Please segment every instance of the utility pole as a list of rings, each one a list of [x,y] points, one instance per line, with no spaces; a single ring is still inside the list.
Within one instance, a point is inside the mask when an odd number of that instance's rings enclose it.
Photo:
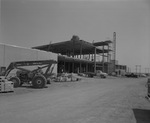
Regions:
[[[149,70],[148,69],[150,68],[145,68],[145,74],[147,74]]]
[[[135,69],[137,75],[137,69],[138,65],[135,65],[136,69],[135,67],[136,71]]]
[[[131,69],[132,68],[128,67],[128,73],[131,73]]]
[[[136,69],[136,75],[138,72],[138,67],[139,69],[139,74],[141,74],[141,65],[135,65]]]
[[[131,68],[127,67],[127,72],[130,73],[130,69]]]
[[[141,65],[139,65],[139,72],[141,75]]]
[[[149,69],[148,67],[148,75],[149,73],[150,67]]]

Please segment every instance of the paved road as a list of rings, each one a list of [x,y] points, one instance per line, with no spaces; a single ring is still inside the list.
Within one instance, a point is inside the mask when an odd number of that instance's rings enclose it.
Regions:
[[[145,82],[148,80],[144,78],[140,79],[118,78],[109,78],[105,79],[91,78],[87,79],[87,78],[79,82],[75,82],[53,83],[47,88],[39,90],[40,89],[22,88],[17,88],[14,93],[8,94],[10,93],[0,94],[0,123],[136,123],[137,117],[135,116],[136,112],[136,109],[146,109],[150,110],[150,103],[144,97],[146,94]]]

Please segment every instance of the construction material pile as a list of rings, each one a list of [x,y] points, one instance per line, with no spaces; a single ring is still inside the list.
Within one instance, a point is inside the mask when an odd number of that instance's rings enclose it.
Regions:
[[[4,78],[0,78],[0,92],[13,92],[14,90],[14,86],[12,81],[8,81],[8,80]]]
[[[78,81],[82,78],[78,77],[78,75],[73,73],[60,73],[62,74],[58,74],[56,79],[55,82],[67,82],[74,81]]]

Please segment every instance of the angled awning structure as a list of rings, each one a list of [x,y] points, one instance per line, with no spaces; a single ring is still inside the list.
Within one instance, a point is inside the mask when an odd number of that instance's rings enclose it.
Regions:
[[[107,41],[104,41],[93,43],[94,46],[105,46],[111,44],[109,43],[114,43],[110,40],[105,40]]]
[[[67,41],[61,42],[50,44],[39,46],[33,47],[33,49],[37,49],[41,50],[48,51],[55,53],[61,53],[59,54],[65,55],[70,52],[74,52],[74,55],[80,55],[82,53],[83,55],[88,54],[94,54],[95,52],[95,48],[97,45],[87,42],[83,40],[71,40]],[[105,50],[107,49],[101,50],[103,49],[96,48],[96,53],[99,54],[105,52],[103,53],[107,53],[111,50]]]

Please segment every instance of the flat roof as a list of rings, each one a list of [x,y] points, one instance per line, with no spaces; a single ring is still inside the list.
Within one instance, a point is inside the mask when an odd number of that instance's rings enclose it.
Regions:
[[[96,42],[92,44],[95,46],[103,46],[108,45],[113,42],[110,40],[105,40],[107,41]]]
[[[51,44],[44,45],[40,46],[32,47],[33,49],[37,49],[46,51],[50,52],[59,53],[63,55],[67,55],[65,54],[73,52],[74,49],[74,55],[80,55],[80,52],[85,55],[86,54],[94,54],[95,52],[95,48],[96,46],[91,43],[88,42],[83,40],[67,40],[69,41],[65,41]],[[96,53],[98,54],[103,53],[103,50],[99,48],[96,48]],[[106,53],[112,50],[108,50],[104,49],[104,53]],[[82,52],[81,50],[82,48]]]

